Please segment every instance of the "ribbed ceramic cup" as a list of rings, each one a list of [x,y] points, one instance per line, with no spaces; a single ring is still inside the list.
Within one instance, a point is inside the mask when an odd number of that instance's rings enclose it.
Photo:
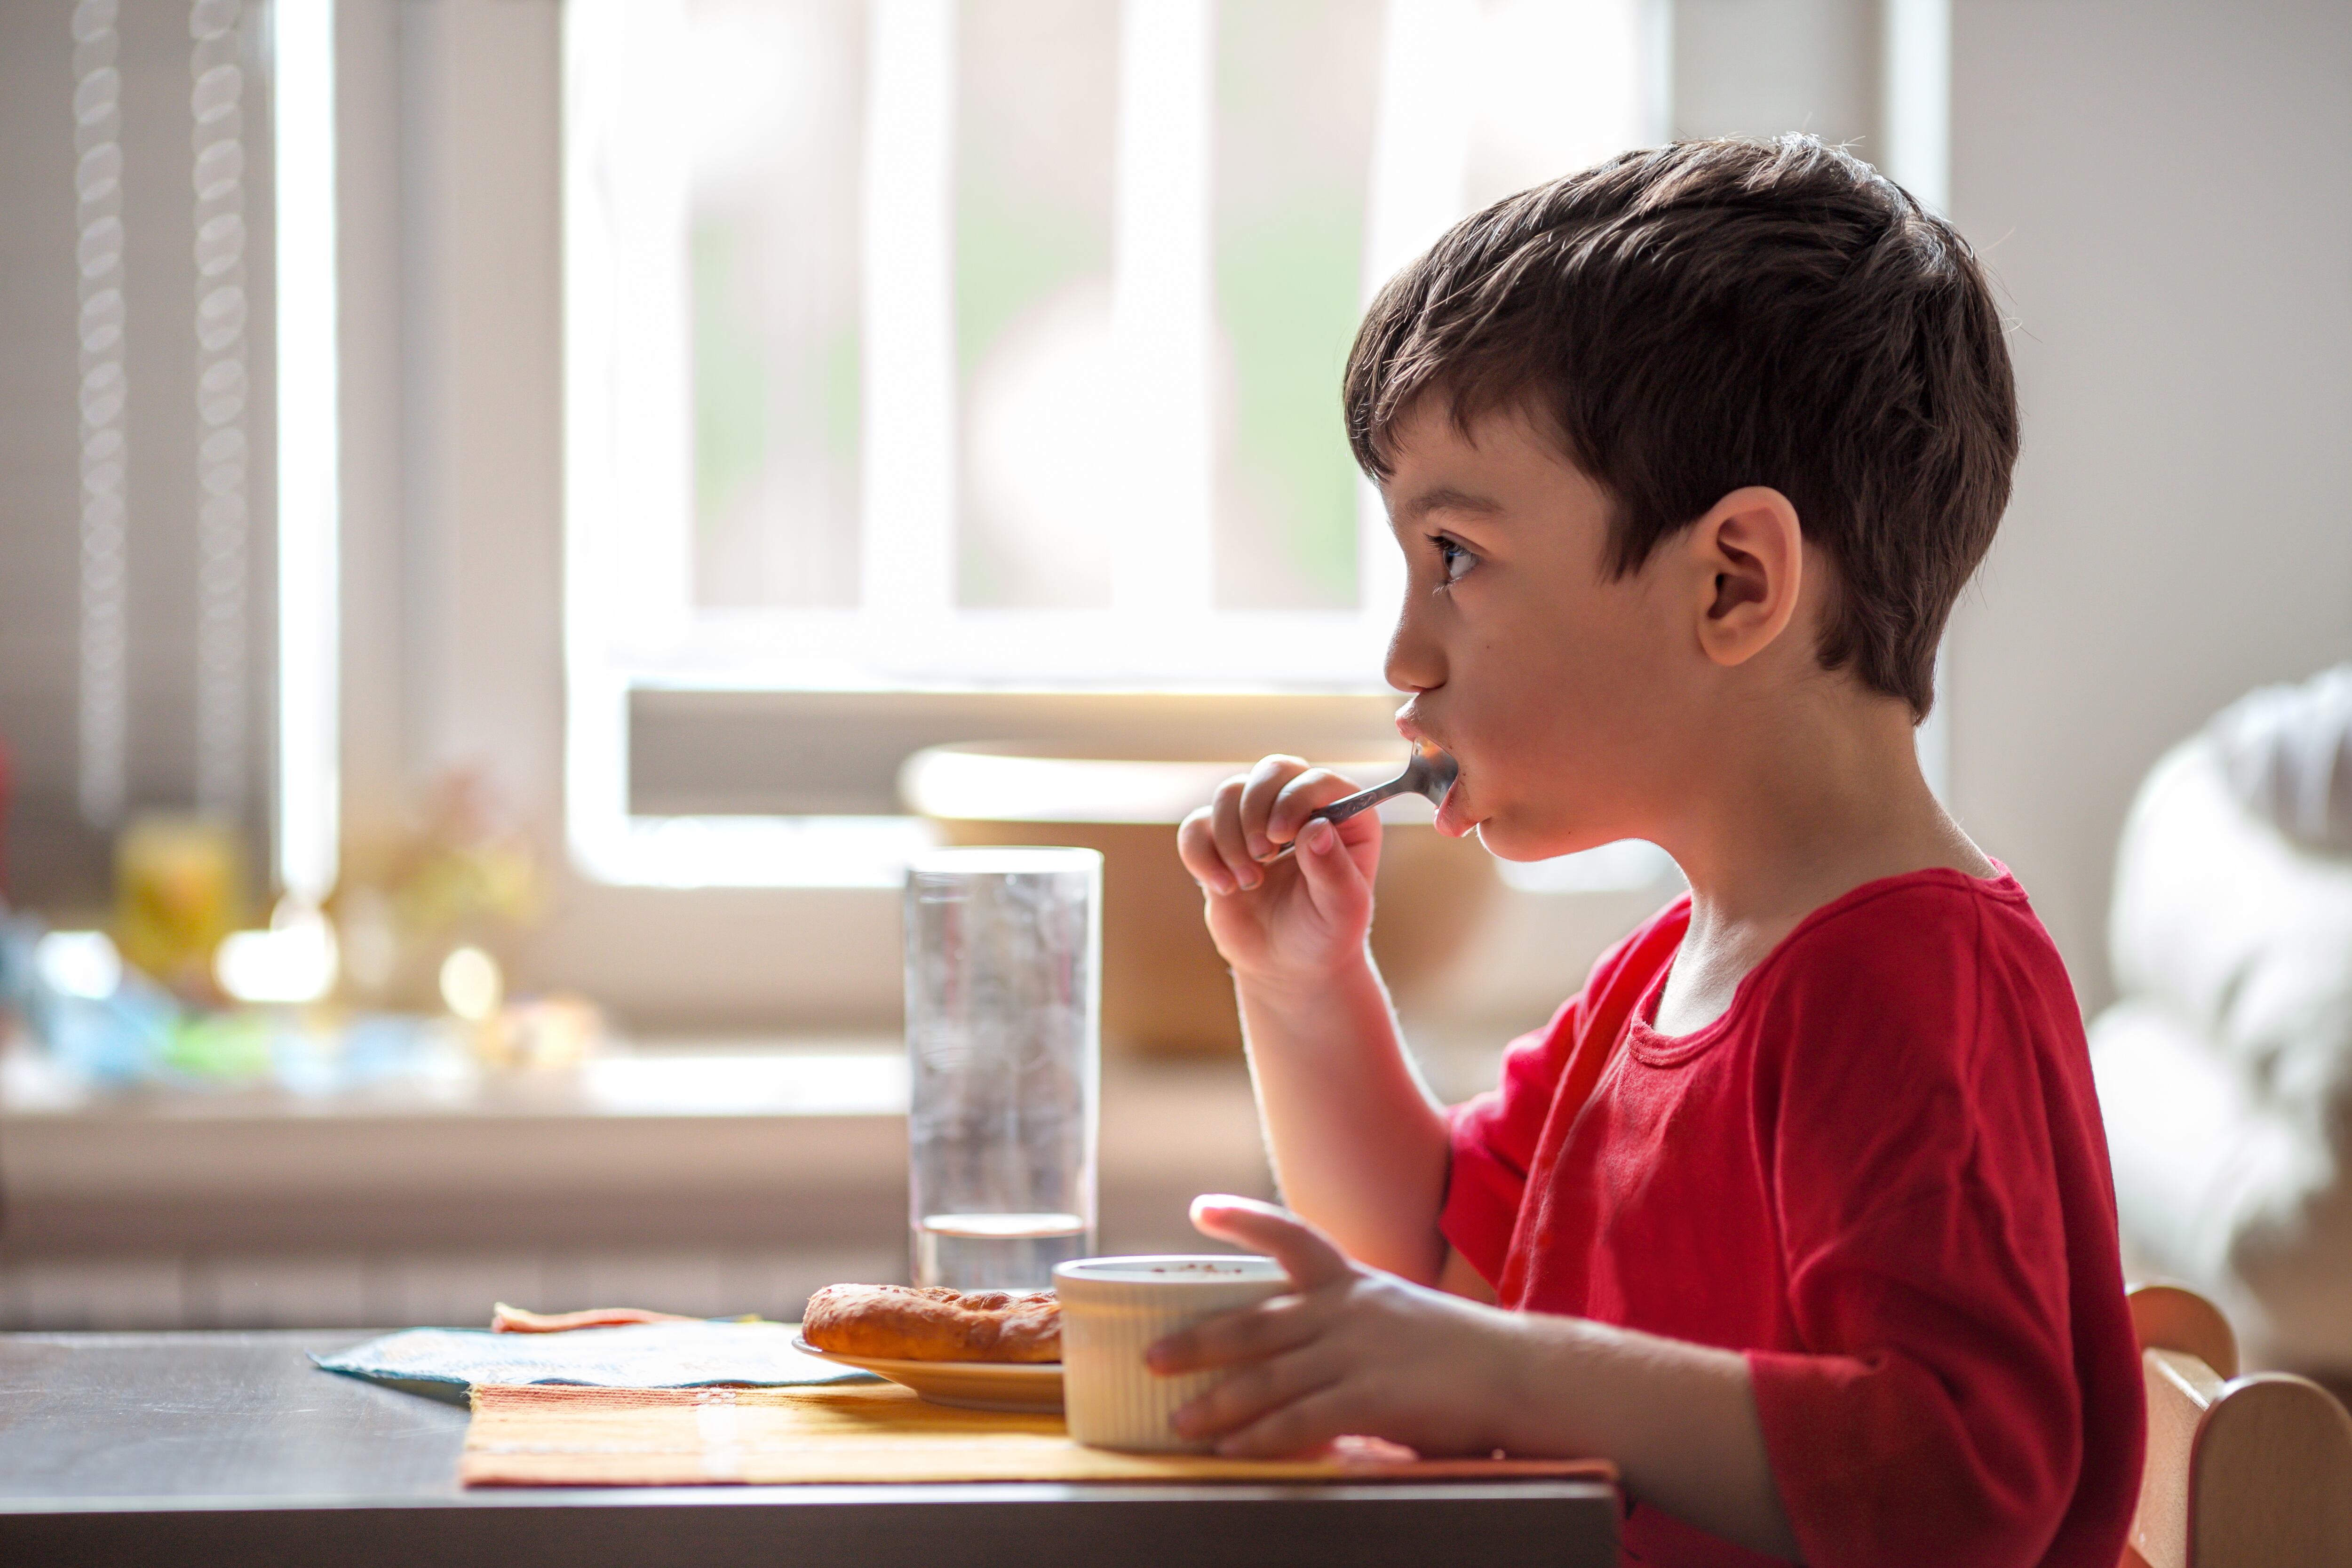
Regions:
[[[1223,1379],[1220,1371],[1160,1377],[1146,1367],[1144,1353],[1157,1341],[1196,1321],[1249,1306],[1286,1291],[1290,1281],[1272,1258],[1233,1255],[1174,1256],[1085,1258],[1057,1265],[1053,1272],[1061,1304],[1065,1407],[1071,1437],[1095,1447],[1139,1451],[1205,1452],[1213,1445],[1180,1438],[1170,1423],[1174,1411]]]

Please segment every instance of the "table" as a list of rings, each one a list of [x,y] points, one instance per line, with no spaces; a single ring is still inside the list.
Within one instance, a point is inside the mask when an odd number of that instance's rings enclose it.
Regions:
[[[0,1335],[0,1563],[172,1565],[241,1562],[352,1567],[425,1562],[489,1568],[852,1563],[860,1568],[1101,1562],[1130,1568],[1183,1565],[1432,1564],[1598,1568],[1616,1562],[1617,1492],[1588,1480],[1394,1486],[1081,1486],[1055,1485],[460,1490],[454,1480],[467,1415],[463,1407],[316,1370],[304,1353],[352,1344],[373,1331]]]

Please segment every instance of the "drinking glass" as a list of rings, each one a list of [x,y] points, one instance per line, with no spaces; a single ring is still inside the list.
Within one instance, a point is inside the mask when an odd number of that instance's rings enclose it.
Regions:
[[[909,1196],[915,1282],[966,1289],[1046,1290],[1055,1264],[1093,1254],[1096,1220],[1102,856],[1090,848],[948,848],[916,858],[906,889],[906,1013],[911,1079]]]

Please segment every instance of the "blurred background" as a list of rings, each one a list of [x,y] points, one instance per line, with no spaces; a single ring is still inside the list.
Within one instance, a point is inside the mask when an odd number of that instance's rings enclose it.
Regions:
[[[899,889],[908,856],[932,843],[1088,843],[1108,854],[1102,1244],[1181,1247],[1194,1191],[1268,1191],[1226,989],[1171,849],[1172,823],[1233,764],[1276,748],[1372,771],[1396,760],[1379,663],[1399,567],[1339,430],[1336,380],[1363,301],[1454,218],[1532,183],[1666,137],[1811,132],[1849,145],[1958,224],[1991,266],[2013,324],[2026,446],[2001,539],[1955,617],[1923,758],[1962,824],[2023,879],[2066,958],[2094,1032],[2135,1262],[2220,1293],[2261,1356],[2315,1371],[2352,1364],[2352,1207],[2335,1197],[2352,1070],[2352,830],[2343,707],[2322,683],[2208,731],[2233,699],[2352,657],[2352,538],[2334,475],[2352,410],[2352,11],[2282,0],[45,0],[0,7],[0,1324],[42,1328],[479,1322],[492,1300],[792,1315],[816,1284],[906,1272]],[[1677,879],[1647,845],[1506,868],[1434,833],[1395,818],[1377,942],[1433,1082],[1465,1098]],[[2191,822],[2140,787],[2165,758]]]

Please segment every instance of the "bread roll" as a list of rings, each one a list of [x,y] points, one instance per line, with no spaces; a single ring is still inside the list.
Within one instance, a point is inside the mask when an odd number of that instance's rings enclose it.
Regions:
[[[882,1359],[1022,1363],[1052,1363],[1060,1360],[1059,1303],[1054,1293],[960,1292],[947,1288],[840,1284],[821,1289],[808,1302],[802,1332],[811,1346],[838,1353]]]

